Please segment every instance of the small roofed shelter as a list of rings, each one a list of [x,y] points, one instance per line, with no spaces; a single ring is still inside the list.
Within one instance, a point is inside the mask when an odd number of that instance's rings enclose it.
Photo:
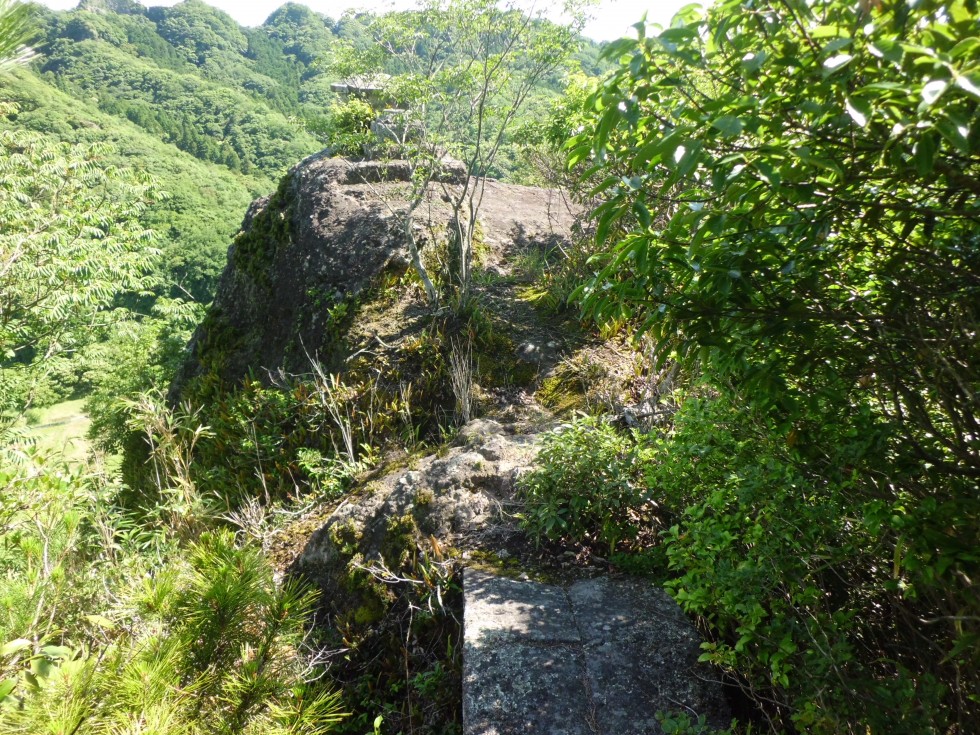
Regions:
[[[330,84],[331,90],[346,99],[354,98],[363,100],[377,110],[381,110],[392,105],[392,99],[386,92],[387,83],[391,77],[386,74],[377,74],[372,76],[354,77]]]

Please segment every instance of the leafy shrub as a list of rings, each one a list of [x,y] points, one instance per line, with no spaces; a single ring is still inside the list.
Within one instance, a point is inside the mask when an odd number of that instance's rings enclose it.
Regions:
[[[86,396],[85,411],[92,421],[88,435],[101,450],[118,453],[123,447],[129,430],[132,403],[142,393],[168,384],[185,356],[184,352],[193,328],[200,319],[202,309],[199,305],[161,298],[153,305],[149,318],[133,315],[116,323],[110,338],[88,347],[83,356],[85,369],[84,380],[90,389]]]
[[[901,463],[900,442],[889,423],[869,407],[788,426],[770,413],[746,406],[738,397],[710,391],[683,401],[670,431],[662,435],[625,437],[591,419],[546,436],[536,470],[520,481],[527,500],[525,523],[537,537],[610,543],[641,536],[666,520],[670,529],[648,536],[660,545],[616,553],[617,564],[668,579],[666,587],[684,609],[700,620],[708,636],[702,658],[721,667],[754,699],[774,732],[803,731],[815,733],[970,732],[972,695],[980,670],[975,625],[978,609],[970,593],[980,557],[974,545],[953,543],[951,531],[971,522],[966,481],[944,484],[945,494],[934,491],[935,502],[913,503],[910,487],[921,493],[934,478],[915,463]],[[657,515],[646,514],[652,498],[657,501]]]
[[[92,325],[120,294],[145,289],[157,255],[152,234],[145,230],[141,217],[158,196],[142,174],[101,164],[102,159],[116,152],[110,144],[68,145],[45,135],[0,129],[0,286],[5,298],[0,323],[0,383],[3,389],[0,405],[20,412],[36,399],[50,404],[65,396],[55,380],[45,379],[45,373],[62,376],[65,383],[73,386],[72,365],[63,358],[92,340]],[[0,116],[17,110],[0,99]]]
[[[816,733],[877,732],[945,732],[970,711],[959,703],[958,681],[977,676],[975,637],[965,626],[924,627],[917,621],[942,617],[936,596],[965,601],[954,569],[975,569],[977,552],[965,550],[926,562],[934,553],[907,535],[912,527],[931,537],[949,520],[927,505],[915,507],[906,495],[892,493],[893,484],[914,482],[894,465],[888,426],[868,411],[789,432],[772,418],[723,397],[687,400],[677,415],[673,433],[657,442],[656,461],[646,465],[647,479],[660,501],[680,515],[663,540],[673,579],[666,586],[684,609],[703,620],[712,636],[702,657],[733,673],[756,699],[770,703],[766,712],[776,726]]]
[[[169,409],[161,397],[147,396],[136,402],[130,426],[139,433],[131,436],[124,463],[124,479],[135,492],[127,494],[127,503],[149,512],[177,487],[188,502],[192,497],[200,501],[200,512],[208,506],[231,510],[249,498],[260,498],[266,503],[289,496],[303,482],[317,474],[306,472],[308,453],[298,454],[307,449],[329,457],[337,455],[327,412],[314,407],[310,390],[299,384],[290,389],[265,386],[251,379],[236,389],[213,392],[203,404],[195,408],[188,402]]]
[[[84,616],[86,611],[92,611],[99,596],[101,577],[113,578],[111,570],[103,568],[101,560],[93,565],[93,558],[105,560],[112,552],[100,553],[96,528],[104,528],[106,520],[98,509],[108,498],[108,494],[80,469],[58,466],[50,471],[38,471],[31,460],[18,460],[0,449],[0,628],[0,645],[30,633],[33,641],[46,642],[63,628],[92,632],[92,627]],[[4,672],[0,663],[0,680]]]
[[[348,156],[362,155],[364,146],[372,141],[371,123],[378,116],[371,105],[364,101],[356,98],[352,98],[342,103],[334,103],[330,108],[330,115],[326,127],[326,134],[328,142],[336,154]]]
[[[964,122],[977,118],[975,4],[967,1],[854,3],[837,0],[743,3],[731,0],[701,12],[688,6],[665,31],[617,41],[606,52],[620,64],[588,100],[593,117],[570,143],[570,166],[594,164],[587,175],[604,177],[592,191],[606,199],[594,210],[600,271],[580,292],[590,315],[603,324],[637,319],[654,339],[660,356],[671,356],[688,372],[703,374],[717,398],[688,402],[672,435],[660,441],[647,476],[659,499],[680,515],[664,543],[675,579],[671,590],[718,636],[704,655],[742,675],[774,728],[824,732],[973,732],[980,721],[980,606],[977,594],[980,524],[976,501],[980,364],[978,348],[977,130]]]
[[[706,718],[702,715],[695,719],[685,712],[676,713],[659,713],[655,716],[665,735],[736,735],[736,722],[731,727],[721,730],[707,725]]]
[[[580,419],[558,431],[545,435],[535,470],[520,478],[520,489],[525,499],[524,522],[534,535],[555,540],[561,538],[580,543],[601,542],[613,550],[622,541],[636,535],[645,513],[650,512],[649,496],[644,486],[642,468],[643,453],[633,438],[621,434],[598,419]]]

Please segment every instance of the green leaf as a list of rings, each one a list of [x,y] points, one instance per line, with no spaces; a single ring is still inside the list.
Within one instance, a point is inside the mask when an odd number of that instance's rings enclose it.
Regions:
[[[601,54],[601,58],[616,61],[623,56],[631,52],[639,44],[636,40],[629,38],[621,38],[612,42],[605,47]]]
[[[643,202],[638,200],[633,204],[634,211],[641,225],[644,229],[648,229],[652,222],[652,217],[649,210]]]
[[[893,63],[898,63],[902,60],[904,53],[902,46],[894,41],[886,39],[883,39],[868,45],[868,50],[872,55],[886,60]]]
[[[50,675],[51,671],[55,668],[49,659],[44,657],[35,657],[30,660],[30,669],[34,676],[38,679],[46,678]]]
[[[570,151],[567,161],[567,165],[569,169],[573,168],[580,163],[588,159],[592,152],[592,146],[590,141],[590,143],[577,146]]]
[[[697,37],[696,29],[688,27],[673,27],[666,30],[659,34],[658,38],[663,42],[672,44],[681,41],[692,39]]]
[[[955,78],[955,82],[956,86],[975,97],[980,98],[980,82],[976,82],[967,75],[957,75]]]
[[[838,71],[848,65],[854,58],[852,54],[841,54],[830,57],[826,60],[823,65],[825,72],[825,77]]]
[[[729,138],[738,136],[744,128],[744,125],[740,119],[731,115],[723,115],[712,121],[711,125],[721,132],[723,136]]]
[[[597,129],[593,148],[597,151],[601,151],[605,149],[609,135],[623,115],[617,106],[613,106],[606,110],[601,119]]]
[[[924,104],[919,109],[923,109],[932,105],[940,98],[947,88],[949,84],[949,80],[933,80],[926,83],[923,87],[921,93]]]
[[[872,111],[871,105],[867,101],[855,98],[847,98],[845,101],[846,109],[852,120],[860,127],[866,128]]]
[[[22,638],[7,642],[0,649],[0,656],[8,656],[33,646],[32,641]]]
[[[936,151],[936,145],[935,136],[928,134],[924,134],[916,143],[914,147],[914,161],[916,169],[920,176],[927,176],[933,171]]]
[[[968,137],[969,131],[965,124],[949,119],[942,119],[936,121],[936,127],[942,136],[956,148],[961,153],[965,155],[970,155],[971,151],[971,145]]]
[[[753,73],[758,72],[768,57],[765,51],[760,51],[755,53],[749,53],[742,57],[740,61],[741,65],[746,72]]]
[[[618,208],[610,208],[600,217],[596,229],[596,238],[598,242],[605,243],[608,237],[611,226],[622,216],[622,210]]]
[[[85,619],[92,624],[105,629],[113,629],[117,626],[115,622],[101,615],[94,614],[85,615]]]
[[[7,679],[0,682],[0,703],[16,688],[16,679]]]
[[[66,660],[70,659],[74,654],[73,650],[70,647],[49,645],[41,647],[40,652],[42,655],[53,659]]]
[[[633,158],[633,169],[644,168],[648,168],[652,165],[654,165],[660,161],[661,155],[662,143],[663,139],[655,139],[644,145],[638,150]]]
[[[974,53],[980,48],[980,38],[974,37],[969,37],[958,42],[949,52],[950,57],[957,58]]]
[[[850,37],[850,31],[839,25],[822,25],[813,29],[810,33],[811,38],[818,39],[829,38],[846,37]]]

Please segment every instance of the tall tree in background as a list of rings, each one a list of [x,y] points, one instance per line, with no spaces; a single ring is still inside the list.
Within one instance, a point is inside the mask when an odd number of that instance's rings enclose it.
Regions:
[[[565,2],[566,25],[553,23],[532,7],[493,0],[426,0],[414,11],[385,14],[371,28],[377,44],[365,51],[348,46],[337,50],[334,71],[346,78],[384,79],[384,92],[395,106],[406,108],[390,128],[400,156],[409,161],[413,186],[406,218],[405,231],[415,265],[432,303],[439,297],[421,262],[413,235],[413,218],[431,185],[441,178],[450,159],[462,161],[469,176],[460,186],[444,188],[454,212],[451,238],[456,252],[452,272],[458,305],[468,300],[474,231],[482,200],[484,183],[532,90],[548,75],[554,73],[576,48],[575,39],[584,21],[583,2]]]

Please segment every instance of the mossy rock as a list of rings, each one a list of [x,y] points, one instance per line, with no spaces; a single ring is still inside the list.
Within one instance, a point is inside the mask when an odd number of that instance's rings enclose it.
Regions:
[[[270,286],[270,272],[277,253],[291,241],[291,223],[294,211],[294,196],[290,196],[290,177],[283,177],[276,191],[261,210],[252,219],[249,227],[245,228],[234,240],[233,263],[241,271],[253,279],[256,283],[266,287]]]

